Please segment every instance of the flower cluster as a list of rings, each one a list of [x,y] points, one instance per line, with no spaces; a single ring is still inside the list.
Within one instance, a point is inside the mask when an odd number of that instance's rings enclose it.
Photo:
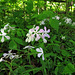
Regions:
[[[4,37],[6,37],[9,41],[10,37],[11,36],[7,36],[7,33],[3,31],[8,30],[7,32],[10,32],[11,29],[14,30],[14,27],[12,27],[8,24],[6,25],[5,25],[3,29],[0,30],[1,32],[0,36],[2,36],[1,42],[4,42]]]
[[[41,21],[40,25],[45,25],[45,21],[49,21],[49,19],[45,19]]]
[[[7,23],[4,27],[4,30],[8,29],[8,32],[10,32],[10,30],[15,30],[15,27],[12,27],[8,24]]]
[[[34,27],[36,26],[33,27],[33,28],[29,30],[29,33],[27,33],[26,37],[27,35],[26,42],[30,42],[36,40],[34,41],[38,41],[41,37],[42,38],[44,43],[47,43],[47,39],[46,41],[45,37],[51,38],[50,37],[48,34],[50,31],[50,29],[46,30],[46,27],[44,27],[44,30],[42,29],[39,30],[39,26]]]
[[[64,17],[63,19],[65,19],[64,23],[65,22],[67,24],[71,24],[72,22],[71,18]]]
[[[15,54],[17,53],[10,53],[13,51],[11,50],[9,51],[7,52],[9,53],[4,53],[2,59],[1,57],[0,62],[5,61],[7,60],[3,60],[9,58],[10,60],[20,58],[21,56]]]
[[[52,17],[52,19],[56,19],[59,20],[61,18],[58,16],[54,16],[56,17]]]

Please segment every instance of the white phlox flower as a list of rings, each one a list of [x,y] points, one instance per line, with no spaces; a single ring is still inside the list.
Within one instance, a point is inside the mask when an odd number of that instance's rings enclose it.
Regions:
[[[68,18],[65,20],[66,24],[71,24],[72,22],[73,21],[69,18]]]
[[[65,35],[64,37],[63,35],[61,39],[64,40],[65,39]]]
[[[44,60],[44,55],[43,50],[40,46],[40,48],[37,48],[36,51],[39,52],[37,55],[39,58],[42,56],[42,60]]]
[[[15,27],[12,27],[8,24],[10,23],[7,24],[4,26],[4,30],[8,29],[8,32],[10,32],[10,30],[15,30]]]
[[[9,51],[7,52],[9,53],[4,53],[3,56],[5,58],[13,59],[16,58],[16,59],[21,57],[18,55],[15,54],[17,53],[10,53],[13,51],[11,50]]]
[[[64,23],[65,22],[67,24],[71,24],[72,22],[71,18],[64,17],[63,19],[65,19]]]
[[[4,37],[6,37],[9,41],[10,37],[5,34],[8,34],[4,32],[4,29],[1,29],[1,33],[3,34],[0,34],[0,36],[2,36],[1,42],[4,42]]]
[[[8,32],[10,32],[10,30],[15,30],[15,27],[13,27],[9,26],[9,28]]]

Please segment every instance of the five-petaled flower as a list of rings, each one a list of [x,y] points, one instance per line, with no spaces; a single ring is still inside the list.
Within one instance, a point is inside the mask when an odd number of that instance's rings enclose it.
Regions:
[[[8,34],[4,32],[4,29],[1,29],[1,33],[3,34],[0,34],[0,36],[2,36],[1,42],[4,42],[4,37],[6,37],[9,41],[10,37],[6,35]]]
[[[36,51],[39,52],[37,56],[40,58],[42,55],[42,60],[44,60],[44,55],[43,50],[40,46],[40,48],[37,48]]]
[[[46,30],[46,27],[44,27],[44,32],[42,34],[42,38],[45,44],[46,42],[47,44],[47,39],[46,41],[45,37],[51,38],[50,37],[48,34],[50,31],[50,29]]]

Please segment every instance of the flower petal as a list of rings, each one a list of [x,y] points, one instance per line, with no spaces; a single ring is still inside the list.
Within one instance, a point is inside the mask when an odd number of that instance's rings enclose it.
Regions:
[[[10,53],[13,51],[11,50],[9,51],[7,52]]]
[[[46,27],[44,27],[44,28],[46,32]]]
[[[43,53],[43,49],[40,47],[41,52]]]
[[[31,32],[34,32],[34,29],[30,29]]]
[[[42,60],[44,60],[44,53],[42,56]]]
[[[4,36],[9,40],[10,38],[10,36]]]
[[[48,34],[50,31],[50,29],[48,29],[47,32]]]
[[[45,34],[42,36],[50,38],[51,37],[47,34]]]
[[[4,36],[2,36],[1,42],[4,42]]]
[[[39,26],[36,26],[35,30],[36,28],[36,32],[37,30],[38,32]]]
[[[38,53],[37,57],[38,56],[39,58],[42,54],[43,53]]]
[[[0,62],[4,61],[3,57],[2,59],[1,57]]]
[[[44,32],[44,30],[42,29],[40,29],[39,32],[40,33]]]
[[[9,54],[6,53],[4,53],[3,56],[5,57]]]
[[[36,50],[37,52],[41,52],[41,51],[38,47]]]
[[[47,43],[47,40],[45,39],[42,40],[44,41],[42,42]]]
[[[36,34],[36,37],[35,39],[37,42],[40,38],[39,34]]]
[[[8,24],[4,26],[4,30],[8,29],[9,24]]]
[[[5,33],[3,28],[2,30],[1,28],[1,32],[4,33]]]
[[[35,48],[32,46],[26,46],[22,49],[30,48],[28,49]]]

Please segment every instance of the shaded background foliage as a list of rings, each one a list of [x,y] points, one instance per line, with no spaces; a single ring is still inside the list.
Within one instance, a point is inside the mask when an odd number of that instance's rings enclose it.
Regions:
[[[13,49],[14,51],[12,52],[15,52],[19,54],[19,55],[23,53],[24,54],[25,54],[22,58],[12,61],[12,68],[11,68],[10,64],[5,62],[4,64],[2,63],[0,63],[0,75],[5,75],[3,74],[10,75],[51,75],[74,75],[75,73],[75,38],[75,27],[72,27],[74,26],[64,24],[62,19],[60,20],[54,20],[51,18],[57,15],[58,15],[62,18],[66,16],[71,18],[73,22],[74,20],[75,22],[75,9],[74,5],[75,1],[73,0],[61,0],[63,1],[57,0],[22,0],[0,0],[0,29],[3,28],[4,25],[8,23],[12,26],[14,26],[16,27],[16,31],[15,32],[13,31],[12,37],[11,41],[6,41],[2,44],[1,42],[0,45],[0,57],[2,56],[3,52],[7,52],[9,49]],[[50,34],[49,34],[51,38],[49,39],[47,44],[45,44],[40,40],[39,42],[35,42],[29,43],[30,45],[35,45],[37,47],[42,47],[44,50],[45,58],[45,62],[40,59],[39,61],[38,57],[36,60],[35,50],[31,50],[31,53],[26,52],[29,50],[22,50],[22,47],[28,45],[29,44],[28,43],[22,42],[26,39],[26,35],[29,29],[33,27],[34,24],[39,26],[43,28],[44,26],[40,26],[40,25],[40,21],[44,20],[42,19],[49,19],[49,22],[47,21],[46,20],[45,25],[47,28],[51,30]],[[62,40],[61,38],[63,34],[66,38],[67,39]],[[59,22],[62,21],[62,25],[59,26]],[[62,9],[62,11],[60,7],[63,6]],[[48,3],[49,2],[51,3]]]

